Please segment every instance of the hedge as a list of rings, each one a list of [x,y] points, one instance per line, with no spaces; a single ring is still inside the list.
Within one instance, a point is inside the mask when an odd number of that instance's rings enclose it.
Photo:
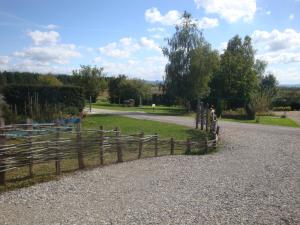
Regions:
[[[52,86],[30,85],[6,85],[3,90],[3,94],[7,103],[13,108],[17,108],[18,114],[26,113],[26,107],[29,111],[29,107],[33,107],[33,105],[38,105],[41,109],[44,107],[56,107],[61,109],[70,107],[77,108],[80,112],[84,107],[84,99],[83,92],[82,88],[74,86],[61,86],[57,87]]]

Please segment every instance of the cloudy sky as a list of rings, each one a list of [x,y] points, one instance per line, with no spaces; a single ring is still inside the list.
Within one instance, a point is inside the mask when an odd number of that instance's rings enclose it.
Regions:
[[[198,21],[198,25],[203,31],[205,38],[211,43],[213,47],[221,52],[230,38],[237,34],[241,36],[250,35],[257,50],[257,58],[263,59],[269,62],[268,70],[276,75],[281,84],[293,84],[300,83],[300,0],[165,0],[112,0],[108,1],[100,0],[28,0],[24,1],[16,0],[0,0],[0,70],[29,71],[47,73],[69,73],[83,64],[97,65],[105,68],[106,72],[111,75],[124,74],[149,80],[162,80],[166,60],[162,55],[160,47],[166,44],[163,38],[171,36],[174,32],[174,26],[178,21],[183,11],[187,9]]]

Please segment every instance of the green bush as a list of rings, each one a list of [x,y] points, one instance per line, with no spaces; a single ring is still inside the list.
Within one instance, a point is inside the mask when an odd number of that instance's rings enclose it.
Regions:
[[[29,85],[9,85],[4,87],[3,92],[6,102],[10,106],[11,112],[17,115],[25,115],[32,118],[37,120],[48,121],[53,119],[59,116],[63,112],[67,109],[72,109],[72,112],[77,112],[81,111],[84,107],[84,101],[83,92],[82,88],[77,87],[73,86],[51,86]]]
[[[247,119],[248,117],[248,116],[244,108],[238,108],[234,110],[224,110],[222,113],[222,118],[235,119]]]
[[[276,111],[290,111],[293,109],[289,106],[281,106],[277,107],[273,107],[273,109],[271,110]]]

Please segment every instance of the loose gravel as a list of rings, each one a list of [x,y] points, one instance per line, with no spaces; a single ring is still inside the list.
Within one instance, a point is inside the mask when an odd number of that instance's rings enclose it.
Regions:
[[[300,129],[223,122],[221,126],[222,135],[220,151],[214,154],[201,156],[174,156],[145,159],[113,165],[88,171],[79,172],[56,181],[39,184],[31,187],[5,193],[0,196],[0,224],[28,225],[41,224],[63,225],[68,224],[178,224],[275,224],[300,224]],[[192,124],[192,118],[173,117],[170,122]],[[155,117],[156,120],[163,120],[164,117]]]

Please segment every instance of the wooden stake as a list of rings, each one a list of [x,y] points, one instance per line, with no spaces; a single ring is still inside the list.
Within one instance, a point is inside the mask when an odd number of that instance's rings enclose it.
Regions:
[[[1,131],[1,127],[4,127],[5,125],[4,117],[3,119],[1,116],[1,108],[0,110],[0,170],[5,170],[6,165],[5,164],[5,151],[3,150],[1,150],[1,145],[5,145],[6,139],[3,132]],[[5,171],[1,171],[3,172],[0,172],[0,185],[5,185],[6,181],[5,183],[6,172]]]
[[[101,124],[100,129],[100,149],[99,153],[100,165],[104,165],[104,141],[105,135],[104,128]]]
[[[85,168],[83,155],[82,148],[81,130],[81,123],[78,123],[76,128],[77,136],[77,147],[78,163],[79,169],[83,169]]]
[[[171,148],[170,154],[173,155],[174,155],[174,151],[175,143],[174,138],[171,138],[170,142]]]
[[[144,132],[141,132],[139,142],[138,155],[138,159],[140,159],[142,155],[143,145]]]
[[[123,155],[121,142],[120,138],[121,134],[121,132],[118,127],[115,129],[116,133],[116,139],[117,147],[116,145],[117,149],[117,163],[119,163],[123,162]]]
[[[56,171],[56,175],[60,175],[61,173],[61,161],[59,153],[60,154],[59,144],[57,142],[56,144],[56,148],[55,153],[56,151],[55,165]],[[60,137],[60,129],[58,128],[56,128],[56,141],[59,141]]]
[[[159,134],[155,133],[154,145],[155,151],[155,157],[159,156],[158,155],[159,148],[158,143],[159,139],[158,141],[158,135]]]

